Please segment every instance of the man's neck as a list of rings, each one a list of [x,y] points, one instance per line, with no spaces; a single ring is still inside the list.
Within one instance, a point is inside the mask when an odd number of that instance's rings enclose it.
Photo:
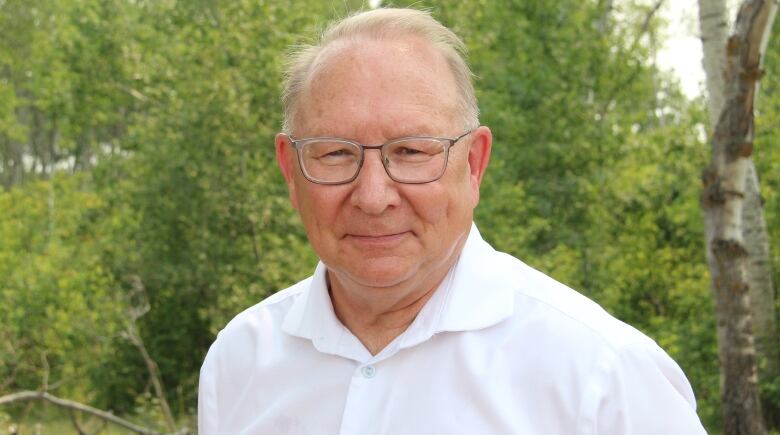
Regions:
[[[423,281],[416,283],[416,288],[410,289],[406,283],[391,288],[357,288],[344,283],[328,271],[328,285],[330,297],[336,316],[364,345],[373,356],[377,354],[408,328],[439,286],[452,265],[448,264],[443,271],[433,274]]]
[[[361,284],[340,273],[328,270],[326,276],[330,298],[336,316],[364,345],[372,355],[376,355],[410,326],[425,305],[429,301],[458,259],[469,235],[466,230],[440,263],[430,264],[417,270],[411,277],[389,287],[372,287]]]

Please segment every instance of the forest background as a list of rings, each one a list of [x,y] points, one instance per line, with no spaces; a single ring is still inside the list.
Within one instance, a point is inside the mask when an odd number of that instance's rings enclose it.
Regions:
[[[328,21],[361,6],[350,1],[0,0],[0,396],[24,390],[42,391],[107,410],[146,427],[167,430],[194,427],[198,369],[217,332],[234,314],[310,274],[316,261],[275,166],[272,138],[280,126],[280,76],[290,45],[310,41]],[[715,319],[705,252],[703,219],[699,204],[702,174],[710,155],[705,97],[686,98],[675,78],[658,68],[655,60],[664,24],[648,1],[463,1],[414,2],[414,7],[426,8],[467,41],[483,122],[494,131],[495,143],[476,220],[488,241],[598,301],[613,314],[653,337],[681,365],[695,389],[701,418],[712,434],[720,428],[719,370]],[[780,179],[780,145],[780,41],[770,40],[758,103],[755,155],[772,247],[775,284],[780,280]],[[35,402],[16,402],[0,408],[0,428],[18,424],[87,432],[101,428],[95,419]],[[761,394],[770,411],[780,407],[780,375],[761,377]]]

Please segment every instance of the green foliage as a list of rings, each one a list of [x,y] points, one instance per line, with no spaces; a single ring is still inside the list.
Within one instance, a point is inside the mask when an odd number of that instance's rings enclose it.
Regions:
[[[756,133],[754,157],[761,184],[761,191],[765,206],[765,215],[770,241],[780,241],[780,173],[777,169],[780,165],[780,108],[780,41],[772,39],[767,50],[764,68],[766,72],[761,81],[760,94],[757,100]],[[780,265],[780,247],[774,245],[770,247],[774,265]],[[780,267],[776,266],[773,270],[775,287],[780,286]],[[775,21],[773,35],[780,34],[780,21]]]
[[[0,240],[4,241],[0,247],[0,298],[0,317],[4,319],[0,331],[0,377],[3,381],[3,389],[39,389],[46,380],[71,396],[85,399],[94,396],[96,386],[89,382],[90,371],[99,369],[101,363],[111,358],[112,344],[121,327],[121,300],[114,277],[104,267],[99,247],[100,221],[110,214],[104,203],[85,183],[85,175],[57,177],[52,180],[31,183],[7,193],[0,193]]]
[[[780,284],[780,209],[780,173],[777,169],[780,165],[780,101],[780,41],[771,38],[766,54],[764,67],[766,72],[761,81],[760,92],[757,98],[756,132],[754,158],[759,178],[770,245],[770,254],[772,258],[775,297]],[[775,427],[780,428],[780,362],[780,321],[780,299],[776,298],[775,310],[777,331],[775,335],[776,343],[769,343],[773,351],[769,357],[772,361],[760,361],[762,377],[761,391],[765,409],[769,409],[775,420]],[[776,21],[772,35],[780,35],[780,22]]]
[[[146,290],[151,309],[139,325],[150,353],[162,370],[166,385],[184,386],[183,401],[194,403],[198,369],[206,349],[217,332],[234,314],[306,275],[315,263],[297,219],[287,204],[285,190],[276,171],[272,145],[279,119],[278,86],[283,50],[295,41],[296,29],[311,27],[330,12],[318,5],[292,10],[273,3],[242,1],[220,5],[159,3],[140,5],[137,39],[125,42],[123,62],[133,80],[128,86],[136,105],[127,118],[121,148],[124,154],[112,156],[93,172],[99,191],[114,204],[121,205],[132,219],[119,231],[115,246],[107,247],[110,271],[127,285],[127,277],[138,277]],[[146,367],[129,343],[122,344],[115,369],[124,371],[124,377],[101,377],[108,401],[116,409],[131,410],[133,398],[145,391]]]
[[[12,161],[16,150],[45,167],[5,181],[50,177],[55,164],[83,170],[99,163],[81,182],[92,181],[88,196],[77,198],[56,210],[88,213],[87,198],[100,204],[101,218],[83,223],[84,231],[102,232],[90,237],[89,252],[76,232],[61,235],[56,246],[37,244],[40,256],[27,261],[16,249],[28,240],[3,237],[0,268],[13,313],[10,329],[1,332],[37,353],[49,347],[61,333],[78,339],[55,354],[75,356],[53,360],[54,351],[48,351],[51,369],[76,371],[96,402],[119,411],[133,411],[137,398],[148,392],[148,374],[136,348],[116,334],[125,318],[121,309],[134,285],[141,285],[152,309],[140,321],[141,333],[168,386],[181,387],[172,399],[193,405],[199,365],[217,330],[239,311],[309,273],[316,259],[306,246],[301,227],[286,201],[284,188],[274,168],[273,135],[279,123],[278,80],[284,51],[305,31],[337,11],[320,2],[298,3],[292,8],[270,2],[239,1],[224,4],[157,2],[75,2],[23,4],[13,1],[0,3],[4,16],[14,17],[7,34],[20,39],[0,49],[4,70],[2,91],[22,96],[21,101],[3,101],[0,135],[7,147],[3,155]],[[15,198],[37,199],[34,182],[12,188],[3,210],[10,226],[7,231],[18,236],[21,229],[43,238],[42,226],[54,222],[44,214],[35,215]],[[84,350],[98,328],[80,321],[82,306],[107,293],[116,299],[113,321],[100,320],[113,329],[100,336],[112,359]],[[2,368],[20,380],[2,388],[36,388],[41,382],[40,356],[21,352],[14,340],[10,353]],[[59,299],[43,298],[56,284],[67,287]],[[17,366],[33,366],[22,379]],[[67,312],[50,309],[59,305],[75,305]],[[48,145],[45,153],[35,148],[36,141]],[[28,129],[41,137],[21,137]],[[46,325],[44,319],[56,319],[58,323]]]

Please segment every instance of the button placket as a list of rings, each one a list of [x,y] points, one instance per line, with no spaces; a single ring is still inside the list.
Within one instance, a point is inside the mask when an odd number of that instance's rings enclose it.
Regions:
[[[371,416],[376,414],[374,407],[383,391],[383,384],[376,379],[377,369],[375,365],[370,363],[364,363],[355,366],[348,391],[343,415],[339,432],[340,435],[361,435],[368,433],[367,428],[374,424],[371,420]]]

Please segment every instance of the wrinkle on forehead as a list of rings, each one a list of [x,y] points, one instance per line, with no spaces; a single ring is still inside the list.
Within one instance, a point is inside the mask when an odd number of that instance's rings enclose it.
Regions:
[[[324,47],[312,64],[309,75],[310,77],[309,84],[314,83],[316,75],[329,67],[333,60],[346,59],[360,60],[366,53],[380,48],[384,50],[393,51],[404,55],[409,58],[415,58],[426,61],[431,67],[434,73],[449,76],[453,76],[449,66],[443,56],[427,41],[417,36],[411,35],[392,38],[382,38],[365,35],[358,35],[352,37],[336,40]]]
[[[371,113],[380,108],[399,113],[418,112],[423,119],[432,117],[455,118],[457,111],[457,93],[454,76],[443,56],[425,41],[417,36],[391,40],[380,40],[364,37],[335,41],[325,48],[313,65],[309,81],[303,93],[302,106],[296,117],[296,125],[306,125],[309,134],[318,129],[319,120],[329,114],[325,112],[333,109],[331,102],[338,101],[348,106],[344,111],[359,111]],[[440,131],[414,131],[412,127],[399,126],[403,135],[416,134],[444,134]],[[360,119],[366,122],[365,117],[353,117],[348,120],[354,124],[349,127],[359,128]],[[402,100],[395,98],[399,93],[407,97]],[[386,70],[393,65],[392,74]]]

